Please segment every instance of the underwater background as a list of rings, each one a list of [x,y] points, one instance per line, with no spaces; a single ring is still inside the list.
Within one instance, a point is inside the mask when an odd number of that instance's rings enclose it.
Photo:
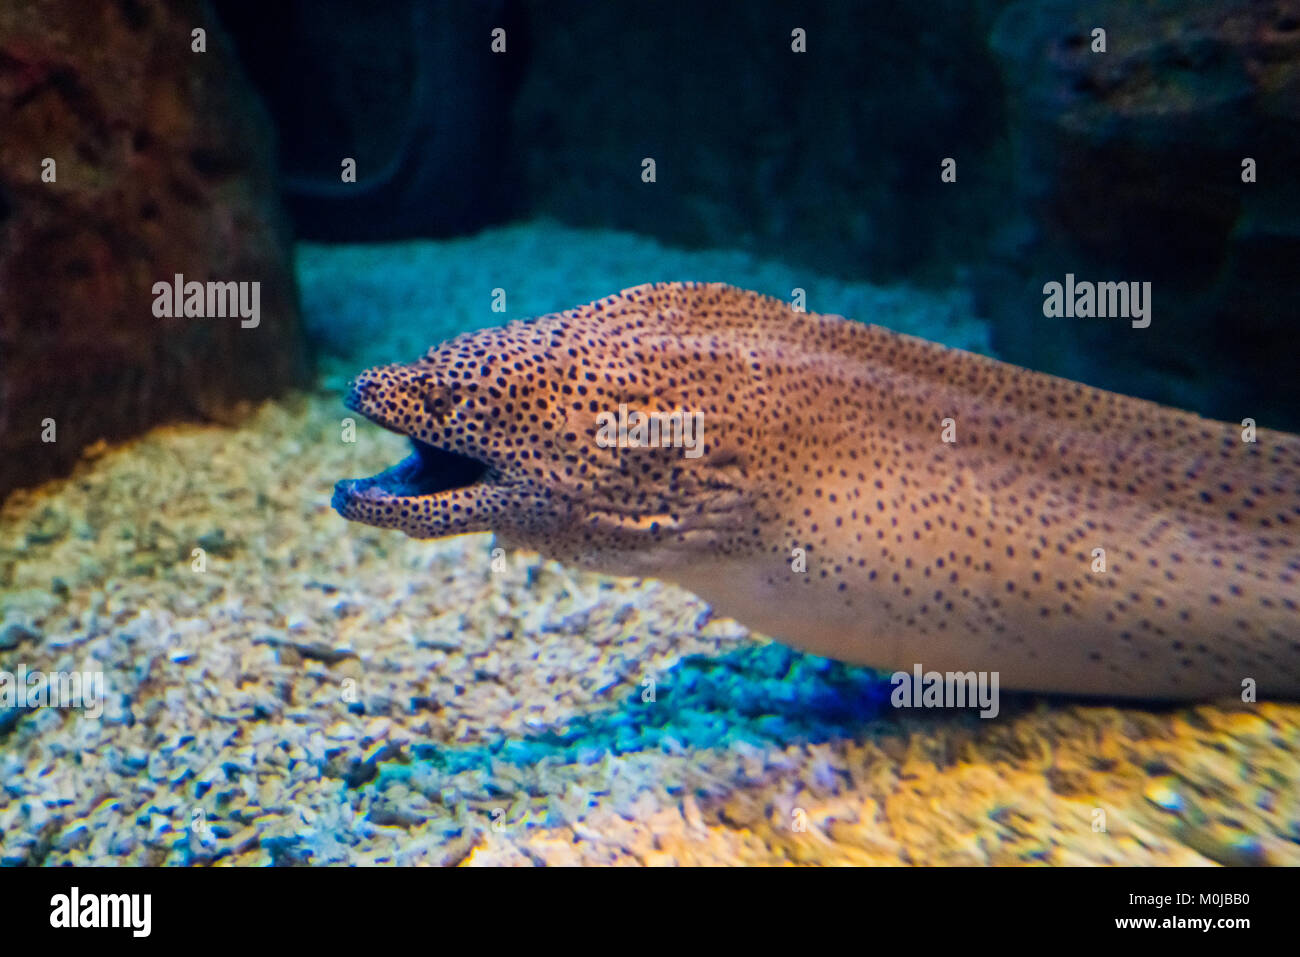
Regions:
[[[0,698],[0,864],[1300,864],[1300,705],[1279,703],[1160,706],[1004,694],[1000,715],[891,709],[887,676],[793,651],[714,614],[700,598],[653,579],[605,578],[521,552],[500,556],[487,534],[425,542],[343,521],[328,505],[335,480],[377,471],[403,455],[404,439],[350,418],[341,401],[349,379],[369,365],[412,360],[456,333],[566,309],[647,281],[716,280],[886,327],[1223,420],[1300,431],[1296,281],[1300,250],[1300,3],[1231,0],[625,3],[519,0],[246,2],[21,0],[0,10],[0,672],[101,673],[102,708],[29,707]],[[1151,282],[1151,323],[1045,317],[1043,284],[1066,278]],[[257,319],[161,316],[155,284],[258,281]]]

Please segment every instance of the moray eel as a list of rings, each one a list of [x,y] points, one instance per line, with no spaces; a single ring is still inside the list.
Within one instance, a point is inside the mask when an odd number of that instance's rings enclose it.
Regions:
[[[672,283],[640,286],[570,311],[459,336],[414,362],[366,370],[351,386],[347,407],[413,441],[413,455],[376,477],[338,483],[332,504],[344,518],[425,538],[493,530],[506,547],[524,547],[582,568],[623,576],[651,576],[680,584],[747,626],[820,656],[892,670],[997,671],[1002,688],[1148,699],[1188,699],[1240,695],[1248,678],[1262,695],[1300,696],[1300,436],[1262,429],[1248,442],[1240,428],[843,318],[795,311],[780,300],[719,284]],[[702,443],[691,458],[679,447],[611,447],[599,440],[602,418],[622,405],[644,412],[702,414]]]

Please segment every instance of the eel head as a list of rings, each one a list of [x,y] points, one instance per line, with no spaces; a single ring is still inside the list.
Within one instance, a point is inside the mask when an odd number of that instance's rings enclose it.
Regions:
[[[626,297],[656,287],[640,287],[580,309],[461,335],[412,363],[370,368],[354,381],[344,402],[351,410],[410,439],[414,450],[404,461],[370,478],[340,481],[331,503],[344,518],[425,539],[492,530],[506,546],[532,548],[551,558],[615,574],[649,574],[751,536],[751,509],[740,439],[749,425],[718,393],[748,387],[742,364],[734,386],[719,379],[716,366],[696,361],[699,345],[677,335],[679,317],[665,303]],[[637,445],[607,440],[620,408],[688,419],[699,429],[692,444]]]

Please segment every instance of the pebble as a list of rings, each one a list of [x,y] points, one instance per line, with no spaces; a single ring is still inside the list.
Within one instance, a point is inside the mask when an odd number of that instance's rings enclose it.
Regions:
[[[1185,800],[1174,788],[1171,779],[1162,779],[1153,783],[1147,788],[1145,795],[1148,801],[1165,811],[1173,813],[1181,812],[1185,806]]]
[[[27,642],[39,642],[43,636],[39,630],[32,628],[25,624],[17,622],[12,622],[0,627],[0,650],[12,650]]]

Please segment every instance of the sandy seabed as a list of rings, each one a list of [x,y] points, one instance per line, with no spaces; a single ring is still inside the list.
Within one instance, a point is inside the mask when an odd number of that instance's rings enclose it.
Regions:
[[[53,708],[0,710],[0,863],[282,864],[303,863],[501,864],[1127,864],[1300,863],[1300,705],[1271,703],[1167,708],[1113,707],[1006,694],[996,720],[948,712],[899,712],[882,705],[879,676],[789,651],[710,613],[697,597],[656,581],[611,579],[574,571],[529,553],[494,554],[490,535],[426,542],[343,522],[327,505],[334,480],[375,472],[405,454],[403,440],[364,424],[345,442],[337,386],[327,371],[321,391],[260,407],[238,428],[170,426],[118,447],[93,449],[73,477],[11,496],[0,512],[0,670],[103,671],[106,693],[102,716]]]

